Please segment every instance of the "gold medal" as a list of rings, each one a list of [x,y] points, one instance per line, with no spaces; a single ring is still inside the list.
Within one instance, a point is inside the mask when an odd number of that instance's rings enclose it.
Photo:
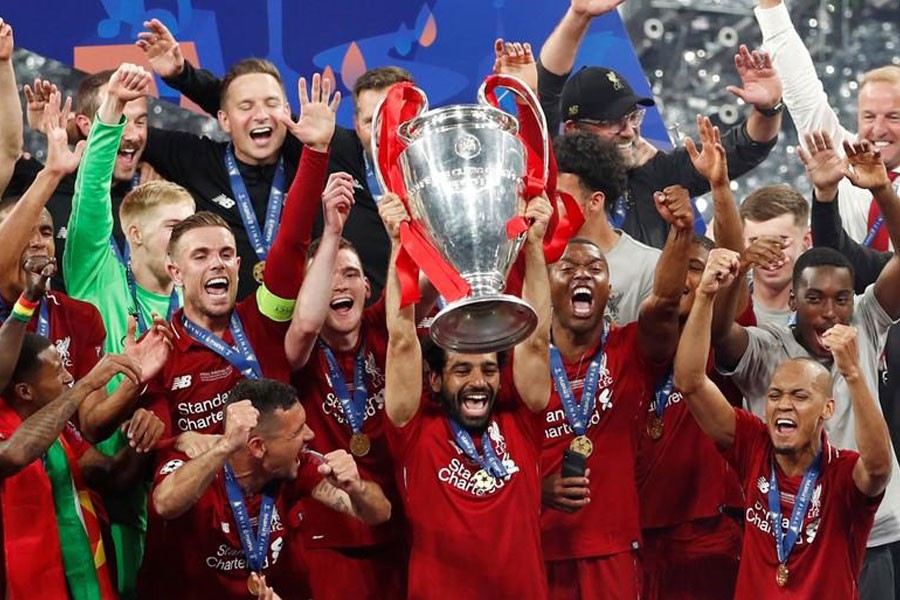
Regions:
[[[776,582],[779,587],[783,587],[787,584],[789,575],[789,571],[787,567],[784,563],[780,563],[777,568],[776,575]]]
[[[254,579],[253,574],[251,574],[247,580],[247,587],[250,594],[256,598],[259,594],[260,589],[259,586],[259,579]]]
[[[570,442],[570,450],[586,458],[592,454],[593,450],[593,445],[590,439],[585,435],[578,435]]]
[[[664,430],[664,422],[657,414],[653,414],[650,418],[647,424],[647,433],[651,440],[658,441],[663,436]]]
[[[364,457],[370,452],[371,444],[369,437],[365,434],[361,432],[356,432],[352,434],[349,447],[352,455],[356,457]]]
[[[253,276],[256,282],[260,284],[264,283],[265,260],[255,263],[253,270]]]

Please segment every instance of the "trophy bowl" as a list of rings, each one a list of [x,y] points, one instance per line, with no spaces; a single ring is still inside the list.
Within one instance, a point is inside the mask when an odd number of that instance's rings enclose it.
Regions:
[[[420,224],[433,245],[470,285],[470,295],[448,304],[432,320],[430,334],[437,344],[451,351],[470,354],[496,352],[512,347],[527,338],[537,326],[537,315],[528,303],[517,297],[504,294],[506,279],[524,242],[525,234],[509,237],[506,224],[517,216],[519,203],[525,200],[523,177],[526,172],[526,149],[517,136],[519,122],[513,117],[491,105],[451,105],[429,111],[399,125],[398,136],[407,146],[399,158],[412,219]]]

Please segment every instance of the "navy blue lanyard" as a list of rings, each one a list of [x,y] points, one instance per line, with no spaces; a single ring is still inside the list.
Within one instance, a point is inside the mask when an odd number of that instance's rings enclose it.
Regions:
[[[149,328],[146,320],[141,310],[137,295],[137,286],[130,261],[130,248],[126,243],[124,256],[119,250],[115,241],[111,236],[110,241],[111,246],[117,255],[117,257],[126,269],[126,279],[129,291],[134,307],[134,314],[137,320],[138,336],[143,335]],[[180,306],[179,298],[176,289],[173,287],[169,300],[169,305],[167,311],[166,320],[170,321],[173,315]]]
[[[384,193],[375,175],[371,160],[366,152],[364,152],[364,160],[367,183],[369,191],[376,202],[382,197]]]
[[[276,236],[279,227],[283,202],[285,178],[284,158],[279,157],[270,190],[263,232],[261,231],[257,220],[249,193],[238,168],[233,149],[233,144],[229,143],[225,152],[225,161],[233,195],[250,242],[259,260],[264,260]]]
[[[257,532],[254,536],[252,523],[248,514],[243,493],[230,465],[226,463],[225,468],[225,483],[226,491],[232,510],[246,560],[250,571],[260,573],[265,565],[268,552],[268,543],[272,528],[275,504],[274,489],[270,486],[263,490],[259,511]]]
[[[655,413],[659,419],[662,419],[667,406],[668,400],[672,393],[674,388],[674,373],[670,370],[666,376],[658,384],[654,393],[654,407]]]
[[[596,402],[596,394],[599,383],[599,378],[603,362],[603,357],[609,330],[609,320],[605,319],[599,347],[592,358],[585,375],[581,401],[576,404],[574,394],[560,352],[555,346],[551,344],[550,353],[551,371],[555,388],[560,398],[566,418],[576,436],[584,435]]]
[[[349,422],[353,433],[357,433],[362,429],[365,418],[365,407],[367,399],[367,394],[365,372],[365,343],[361,344],[355,362],[353,379],[354,385],[354,390],[351,396],[340,368],[330,348],[320,341],[320,346],[326,360],[331,387],[341,403],[342,409]]]
[[[771,472],[768,496],[769,511],[772,517],[777,557],[780,564],[786,564],[801,530],[813,492],[821,471],[822,449],[820,449],[812,463],[805,472],[795,500],[787,532],[783,529],[781,502],[774,456],[771,460]]]
[[[869,230],[862,244],[866,247],[871,247],[872,243],[879,232],[883,224],[884,220],[884,216],[880,213]]]
[[[222,357],[240,371],[245,378],[252,379],[262,379],[262,371],[254,352],[245,334],[239,317],[236,310],[233,309],[230,322],[230,330],[238,347],[232,347],[223,340],[201,326],[194,323],[182,313],[182,324],[187,333],[194,339]]]
[[[476,462],[489,474],[496,479],[508,477],[508,473],[504,465],[497,455],[493,447],[487,430],[483,433],[481,438],[483,455],[479,455],[471,436],[469,432],[462,427],[458,422],[451,418],[449,418],[450,425],[453,432],[456,443],[463,451],[468,458]]]
[[[49,311],[46,296],[42,296],[39,302],[38,323],[35,331],[36,335],[50,339],[50,330]],[[11,315],[11,310],[0,297],[0,325]]]

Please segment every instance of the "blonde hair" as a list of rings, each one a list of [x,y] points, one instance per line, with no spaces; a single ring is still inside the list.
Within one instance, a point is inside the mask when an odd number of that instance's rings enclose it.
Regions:
[[[900,66],[892,65],[887,65],[869,71],[864,74],[860,83],[860,90],[869,83],[880,82],[900,86]]]
[[[167,181],[157,180],[142,184],[134,188],[125,196],[119,210],[120,220],[124,229],[135,220],[158,206],[169,206],[179,204],[189,204],[195,211],[196,207],[193,197],[181,186]]]

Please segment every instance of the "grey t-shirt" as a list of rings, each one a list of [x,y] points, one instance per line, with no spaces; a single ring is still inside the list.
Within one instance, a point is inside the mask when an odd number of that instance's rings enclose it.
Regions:
[[[759,326],[770,324],[774,325],[787,326],[790,320],[792,312],[790,309],[769,309],[753,299],[753,309],[757,324]]]
[[[620,237],[616,245],[605,255],[609,270],[609,278],[612,290],[607,304],[609,316],[621,326],[638,320],[640,303],[652,293],[655,270],[661,251],[637,241],[627,233],[617,230]]]
[[[746,327],[749,338],[748,347],[733,372],[719,371],[730,376],[743,395],[748,409],[762,418],[764,414],[768,386],[777,367],[788,358],[805,357],[816,358],[798,343],[789,327],[769,324],[761,327]],[[877,368],[880,354],[884,346],[888,329],[893,323],[890,317],[879,304],[874,294],[874,285],[870,285],[861,296],[856,297],[851,325],[858,329],[859,362],[872,395],[876,398],[878,389]],[[833,392],[835,403],[835,414],[825,424],[832,446],[857,450],[854,421],[847,384],[834,365],[829,362],[819,361],[830,370],[834,381]],[[869,547],[879,546],[900,540],[900,469],[894,454],[892,475],[883,500],[878,510],[868,543]],[[881,410],[880,404],[876,401],[876,406]]]

